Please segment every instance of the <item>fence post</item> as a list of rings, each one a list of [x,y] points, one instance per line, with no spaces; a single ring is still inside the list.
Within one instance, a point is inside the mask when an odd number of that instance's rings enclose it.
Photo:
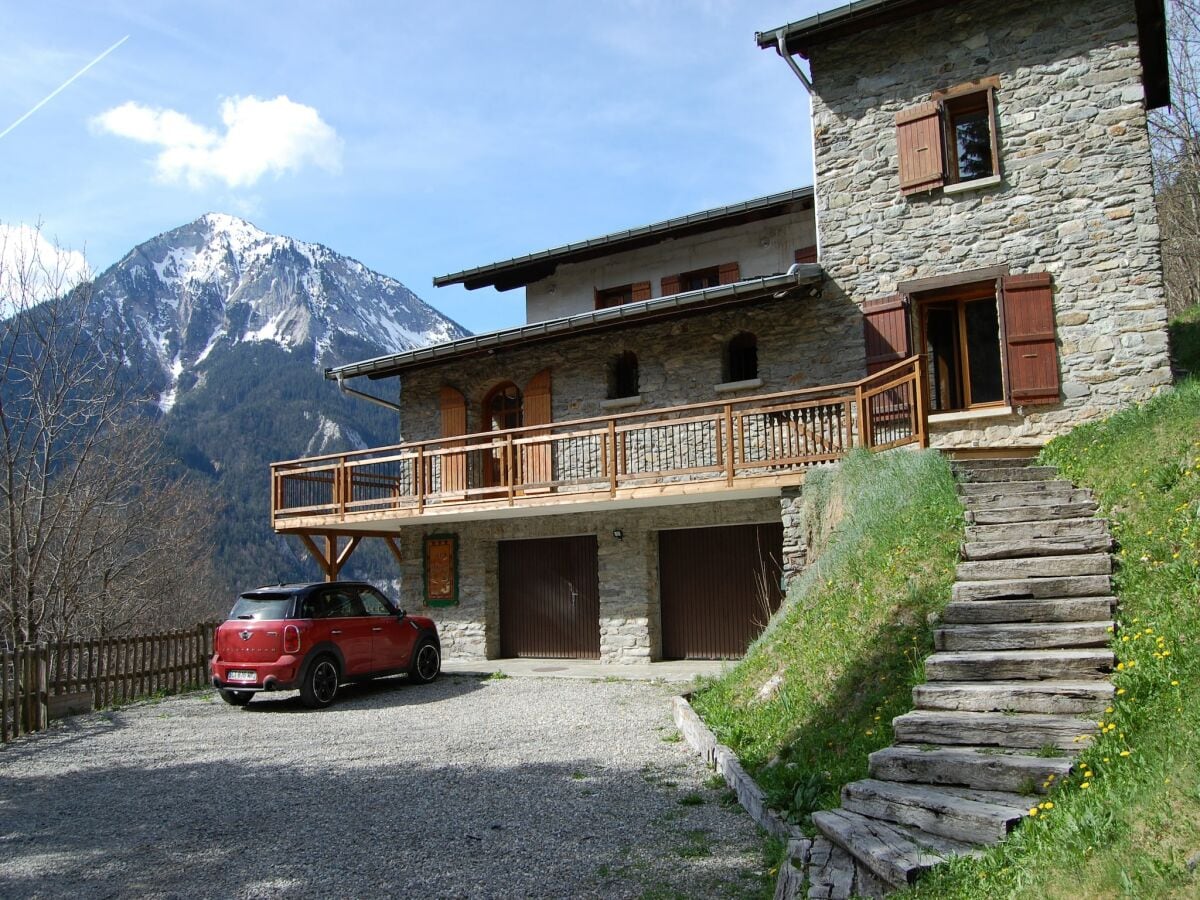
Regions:
[[[49,644],[42,643],[36,646],[34,658],[34,684],[35,690],[34,713],[34,726],[36,730],[44,730],[48,727],[49,715]]]

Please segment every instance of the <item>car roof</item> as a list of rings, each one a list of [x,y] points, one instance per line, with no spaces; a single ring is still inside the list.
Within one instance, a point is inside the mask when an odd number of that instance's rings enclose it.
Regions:
[[[357,587],[373,587],[369,583],[361,581],[345,581],[323,582],[285,583],[267,585],[247,591],[243,591],[241,595],[246,595],[266,593],[303,593],[324,587],[352,586]]]

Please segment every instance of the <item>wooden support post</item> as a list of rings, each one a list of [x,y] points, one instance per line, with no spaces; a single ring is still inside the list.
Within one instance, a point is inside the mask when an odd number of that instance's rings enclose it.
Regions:
[[[724,408],[725,452],[726,481],[729,486],[733,485],[735,476],[733,418],[731,404],[726,404]]]
[[[399,546],[391,535],[380,535],[381,538],[399,565],[403,565],[404,560]]]
[[[299,536],[312,557],[316,560],[324,575],[326,581],[332,581],[329,561],[309,534],[300,532]]]
[[[504,457],[504,464],[506,475],[505,479],[507,486],[507,500],[509,507],[514,504],[516,474],[516,469],[514,463],[512,433],[505,434]]]
[[[610,418],[607,423],[607,428],[608,434],[607,443],[609,450],[609,469],[610,495],[615,497],[618,484],[618,462],[617,437],[615,425],[615,421]]]
[[[926,449],[929,445],[928,422],[926,404],[927,391],[925,382],[926,372],[924,364],[924,355],[917,357],[914,364],[916,368],[914,383],[915,407],[915,418],[916,434],[919,446]]]
[[[336,560],[334,564],[334,580],[339,575],[341,570],[362,540],[362,536],[355,535],[350,537],[347,543],[336,556]],[[333,545],[335,549],[337,545],[337,537],[333,536]]]

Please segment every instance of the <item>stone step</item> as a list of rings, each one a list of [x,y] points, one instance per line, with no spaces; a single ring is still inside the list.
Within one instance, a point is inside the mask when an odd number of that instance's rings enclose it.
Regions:
[[[1079,535],[1070,535],[1031,537],[1012,537],[996,540],[969,541],[962,545],[960,555],[966,561],[981,561],[1061,555],[1077,555],[1109,552],[1112,548],[1112,538],[1107,532],[1098,531]]]
[[[1013,503],[1010,498],[1004,498],[1010,502],[975,506],[966,510],[965,519],[969,525],[999,525],[1019,523],[1048,521],[1058,519],[1071,519],[1090,516],[1098,510],[1098,506],[1087,492],[1077,490],[1073,499],[1048,498],[1039,503]]]
[[[812,823],[829,841],[839,846],[884,882],[894,888],[910,886],[928,869],[956,855],[975,855],[978,851],[970,844],[894,823],[872,818],[842,809],[816,812],[812,816]]]
[[[1007,523],[976,525],[966,527],[964,535],[967,542],[1015,541],[1046,538],[1081,537],[1109,533],[1107,521],[1089,516],[1059,519],[1041,520],[1019,523]]]
[[[1051,680],[946,682],[928,682],[914,687],[912,694],[916,709],[931,711],[1018,712],[1049,714],[1093,714],[1102,710],[1113,700],[1114,688],[1107,679],[1068,681]]]
[[[996,748],[962,747],[951,748],[926,746],[898,745],[871,753],[869,760],[869,777],[879,780],[965,787],[981,790],[1045,794],[1058,782],[1067,777],[1073,768],[1073,761],[1067,757],[1041,757],[1011,752],[997,752]]]
[[[1071,482],[1060,479],[1050,480],[1001,482],[961,482],[956,486],[962,500],[969,503],[986,502],[986,498],[995,497],[1034,497],[1055,496],[1072,493],[1078,490]]]
[[[1026,798],[1013,794],[954,788],[945,788],[866,779],[845,785],[842,790],[842,808],[869,817],[899,824],[966,843],[977,844],[993,843],[1003,839],[1014,824],[1027,814],[1029,804]]]
[[[1085,622],[1109,620],[1116,606],[1116,597],[1085,597],[1080,598],[978,600],[951,602],[943,610],[941,617],[944,624],[965,624]]]
[[[1017,467],[1003,467],[999,466],[982,469],[963,469],[957,470],[961,483],[967,484],[1035,482],[1056,479],[1058,475],[1058,468],[1054,466],[1038,466],[1029,465]]]
[[[1091,622],[1049,623],[1007,623],[980,625],[955,625],[937,629],[934,635],[934,649],[942,651],[1039,649],[1077,647],[1103,647],[1110,642],[1116,624],[1111,619]]]
[[[973,651],[934,653],[925,659],[925,673],[928,681],[951,682],[967,681],[1050,680],[1083,680],[1105,678],[1115,663],[1115,656],[1110,649],[1015,650],[987,652]]]
[[[991,746],[1030,749],[1050,747],[1065,751],[1078,752],[1087,747],[1084,737],[1097,731],[1096,721],[1071,715],[916,710],[893,719],[893,732],[898,742],[917,744]]]
[[[1028,579],[1096,575],[1109,575],[1112,571],[1112,559],[1108,553],[1086,554],[1012,558],[965,562],[959,564],[956,569],[956,578],[962,582],[970,582],[990,580]]]
[[[843,900],[854,896],[854,885],[855,867],[854,858],[841,847],[827,840],[816,839],[810,850],[807,874],[810,887],[809,897],[824,898],[831,900]]]
[[[1027,577],[972,581],[957,581],[952,588],[952,599],[956,602],[962,601],[1016,599],[1038,599],[1092,597],[1105,597],[1111,594],[1111,577],[1106,574],[1059,577],[1031,578]]]

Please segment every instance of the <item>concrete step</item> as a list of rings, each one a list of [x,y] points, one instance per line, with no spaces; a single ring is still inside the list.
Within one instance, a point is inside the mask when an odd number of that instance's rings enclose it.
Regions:
[[[915,709],[929,711],[1020,712],[1060,715],[1065,714],[1079,715],[1099,713],[1113,700],[1114,688],[1108,680],[1095,679],[1068,681],[1050,680],[945,682],[929,682],[915,686],[912,693]]]
[[[869,777],[879,780],[962,787],[1027,794],[1033,792],[1044,794],[1070,774],[1074,764],[1069,757],[1040,757],[1014,752],[997,752],[997,748],[899,745],[886,748],[871,754],[869,760]]]
[[[963,601],[1014,599],[1038,599],[1092,597],[1105,597],[1111,594],[1111,576],[1105,574],[1058,577],[1029,577],[1007,578],[972,581],[966,580],[956,582],[952,588],[952,598],[954,602]]]
[[[936,788],[928,786],[866,779],[845,785],[842,791],[842,809],[869,817],[902,825],[970,844],[994,843],[1004,838],[1015,823],[1028,813],[1029,804],[1026,798],[1013,794],[956,788]]]
[[[1005,467],[999,466],[980,469],[961,469],[955,471],[961,483],[967,484],[996,483],[1009,483],[1047,481],[1058,478],[1058,468],[1053,466],[1038,466],[1028,465],[1017,467]]]
[[[1087,622],[1109,620],[1116,606],[1116,597],[1084,597],[1078,598],[980,600],[951,602],[944,608],[941,618],[944,624],[964,624]]]
[[[1087,516],[1061,519],[1037,520],[1028,522],[973,525],[966,527],[964,537],[967,542],[1017,541],[1047,538],[1080,537],[1109,533],[1107,520]]]
[[[828,900],[847,900],[851,898],[883,898],[898,885],[883,882],[870,870],[863,867],[845,848],[825,838],[819,837],[812,842],[806,874],[809,886],[807,897]]]
[[[973,651],[935,653],[925,659],[925,673],[929,682],[1036,680],[1084,680],[1105,678],[1115,663],[1115,656],[1110,649],[1015,650],[987,652]]]
[[[1081,535],[1070,535],[1031,537],[1011,537],[1003,539],[965,542],[961,547],[960,554],[963,559],[969,561],[982,561],[1062,555],[1078,555],[1100,553],[1108,553],[1112,548],[1112,538],[1107,532],[1098,531]]]
[[[915,744],[990,746],[1028,749],[1051,747],[1064,751],[1078,752],[1087,747],[1084,737],[1097,731],[1096,721],[1072,715],[1055,715],[1028,713],[993,713],[962,711],[937,711],[918,710],[896,717],[892,722],[897,742]]]
[[[826,839],[841,848],[885,883],[894,888],[910,886],[928,869],[956,855],[975,855],[978,851],[970,844],[894,823],[872,818],[842,809],[813,813],[813,824]]]
[[[1014,503],[1012,498],[1002,498],[1008,502],[976,505],[966,510],[965,519],[969,525],[1001,525],[1019,523],[1048,521],[1058,519],[1072,519],[1091,516],[1099,508],[1087,491],[1075,491],[1070,500],[1054,497],[1044,498],[1038,503]]]
[[[1029,579],[1095,575],[1109,575],[1112,571],[1112,558],[1107,552],[1101,553],[1014,558],[964,562],[956,567],[956,579],[961,582],[993,580]]]
[[[1116,624],[1111,619],[1090,622],[1048,623],[1009,623],[978,625],[953,625],[936,630],[934,636],[934,648],[941,651],[1042,649],[1076,647],[1104,647],[1110,642]]]
[[[957,486],[958,492],[963,501],[969,503],[982,502],[992,496],[1007,497],[1034,497],[1055,496],[1071,493],[1078,490],[1071,482],[1060,479],[1050,480],[1002,482],[960,482]]]

